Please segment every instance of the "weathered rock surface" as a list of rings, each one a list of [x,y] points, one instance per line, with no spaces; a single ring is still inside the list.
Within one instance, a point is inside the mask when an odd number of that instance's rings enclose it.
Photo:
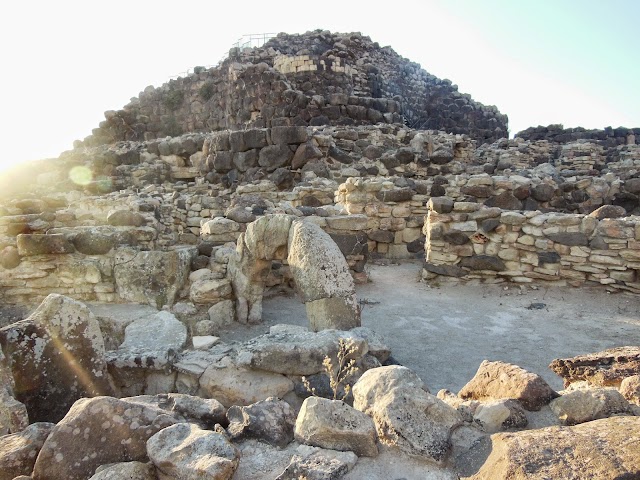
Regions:
[[[486,400],[496,400],[508,398],[517,400],[528,410],[539,410],[541,406],[548,404],[557,395],[539,375],[531,373],[515,365],[502,362],[492,362],[484,360],[481,364],[473,379],[468,382],[460,391],[458,395],[463,399]]]
[[[207,428],[213,429],[216,424],[224,423],[226,409],[220,402],[215,399],[208,399],[177,393],[169,393],[155,396],[151,398],[152,403],[157,404],[161,408],[175,413],[182,416],[193,423],[198,423]]]
[[[151,437],[147,443],[147,452],[150,459],[164,478],[188,480],[226,480],[232,477],[238,465],[239,459],[239,450],[229,442],[223,434],[202,429],[195,425],[187,423],[178,423],[162,430]]]
[[[27,410],[25,405],[14,398],[14,390],[15,384],[10,367],[7,362],[1,348],[0,351],[0,436],[19,432],[28,426],[29,422]]]
[[[590,385],[603,386],[618,386],[624,378],[640,374],[640,346],[626,346],[605,350],[600,352],[563,359],[555,359],[549,366],[556,374],[563,378],[565,387],[576,381],[587,381]]]
[[[297,288],[307,306],[307,313],[312,329],[316,331],[333,328],[344,330],[360,326],[360,313],[355,294],[355,286],[346,261],[335,242],[317,225],[305,222],[294,222],[289,232],[289,253],[287,259]]]
[[[144,216],[140,213],[128,210],[112,210],[107,215],[107,224],[114,226],[133,226],[138,227],[142,226],[146,224],[146,220]]]
[[[189,297],[192,302],[196,304],[214,304],[230,297],[231,297],[232,291],[230,280],[226,279],[219,279],[211,272],[207,270],[208,275],[202,276],[196,281],[193,282],[190,287]]]
[[[639,478],[640,474],[640,417],[615,417],[598,420],[573,427],[552,427],[529,431],[496,434],[491,437],[493,448],[486,462],[478,472],[469,478],[475,480],[528,479],[532,480],[555,479],[581,480],[586,478],[604,480]]]
[[[227,407],[234,405],[249,405],[271,397],[281,398],[288,392],[293,390],[293,382],[283,375],[262,371],[258,371],[237,366],[230,357],[225,357],[221,361],[206,368],[199,381],[202,396],[214,398]]]
[[[385,366],[366,371],[353,387],[354,407],[372,417],[381,443],[397,446],[406,453],[428,457],[437,461],[444,460],[450,448],[450,434],[452,429],[462,422],[462,418],[456,410],[429,393],[417,375],[406,367],[396,366]]]
[[[633,375],[635,376],[628,377],[623,380],[620,385],[620,392],[629,402],[640,406],[640,375]]]
[[[15,398],[25,404],[32,422],[60,420],[78,398],[110,394],[112,389],[108,381],[103,338],[98,323],[93,315],[85,305],[62,295],[50,294],[29,318],[0,329],[0,344],[7,357],[15,383]]]
[[[494,402],[482,403],[474,411],[473,421],[478,425],[486,432],[493,433],[513,428],[523,428],[527,426],[527,418],[525,412],[518,402],[513,400],[499,400]]]
[[[187,338],[186,326],[172,314],[166,311],[161,311],[152,316],[136,320],[125,327],[125,336],[124,341],[116,351],[108,352],[107,358],[110,366],[114,368],[141,368],[155,370],[160,370],[169,366],[175,355],[179,351],[185,346]]]
[[[354,357],[357,361],[367,352],[368,346],[365,340],[356,335],[338,330],[325,330],[320,332],[272,333],[260,336],[245,343],[239,355],[239,362],[253,368],[290,375],[311,375],[323,371],[323,362],[326,357],[335,358],[338,352],[340,339],[352,340],[356,349]]]
[[[37,234],[21,234],[17,236],[17,242],[18,252],[20,256],[28,256],[54,254],[64,254],[73,253],[75,249],[72,243],[62,234],[49,234],[45,235]]]
[[[323,449],[301,445],[283,473],[276,477],[276,480],[297,480],[301,479],[314,480],[337,480],[341,478],[350,471],[357,462],[358,458],[353,452],[345,452]]]
[[[565,393],[558,398],[554,399],[550,404],[550,408],[558,417],[562,424],[567,425],[574,425],[608,417],[617,414],[631,413],[630,405],[618,390],[611,388],[589,388],[587,389],[579,389]]]
[[[165,252],[159,251],[138,251],[128,248],[121,248],[116,251],[114,270],[115,283],[117,288],[117,292],[121,299],[136,303],[148,304],[157,308],[175,303],[178,293],[186,283],[189,275],[191,261],[195,253],[195,249],[188,248]]]
[[[20,475],[31,475],[37,456],[45,441],[54,426],[52,423],[39,422],[30,425],[19,433],[15,433],[10,435],[0,436],[0,480],[10,480]]]
[[[135,461],[133,462],[123,462],[99,467],[94,475],[89,480],[157,480],[156,470],[153,464],[145,463]]]
[[[293,217],[286,215],[267,215],[247,225],[246,232],[238,237],[236,250],[229,260],[228,267],[228,276],[231,281],[236,299],[236,318],[241,323],[260,323],[262,319],[262,298],[267,276],[271,265],[271,260],[286,258],[289,232]]]
[[[147,460],[146,443],[151,436],[168,426],[185,420],[182,416],[148,404],[136,402],[136,398],[119,399],[108,397],[97,397],[90,399],[81,399],[74,404],[67,414],[54,428],[44,444],[36,461],[33,476],[33,480],[43,480],[62,478],[69,480],[84,480],[92,476],[98,466],[110,463]]]
[[[206,334],[216,333],[218,329],[225,327],[233,323],[235,319],[235,306],[233,300],[222,300],[209,308],[208,313],[211,324],[211,330],[206,331]]]
[[[313,396],[307,398],[302,405],[295,426],[295,437],[297,441],[309,445],[333,450],[346,451],[353,451],[356,455],[375,457],[378,453],[376,442],[377,439],[375,425],[369,416],[351,407],[342,401],[338,400],[331,400]]]
[[[284,447],[293,440],[293,430],[295,422],[295,413],[287,402],[273,397],[247,406],[233,406],[229,408],[226,415],[229,422],[227,430],[232,440],[239,440],[247,438],[255,438],[275,446]]]

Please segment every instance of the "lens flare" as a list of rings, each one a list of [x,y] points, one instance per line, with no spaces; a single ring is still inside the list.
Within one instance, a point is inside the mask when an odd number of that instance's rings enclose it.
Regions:
[[[69,172],[69,176],[70,180],[79,185],[84,186],[88,185],[92,180],[92,173],[90,169],[84,166],[74,166]]]

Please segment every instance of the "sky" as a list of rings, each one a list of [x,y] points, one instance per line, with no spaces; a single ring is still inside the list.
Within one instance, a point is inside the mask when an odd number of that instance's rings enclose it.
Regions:
[[[1,77],[0,136],[4,139],[0,156],[0,165],[56,156],[72,147],[74,139],[84,139],[104,118],[104,111],[121,108],[149,85],[158,86],[195,66],[216,64],[240,36],[251,33],[299,33],[320,28],[337,32],[360,32],[384,46],[389,44],[394,50],[440,78],[448,78],[463,91],[484,104],[495,105],[508,116],[511,135],[530,126],[559,123],[567,127],[603,128],[607,126],[640,127],[640,63],[638,56],[640,41],[640,0],[434,0],[391,2],[325,0],[318,2],[248,0],[229,2],[182,0],[178,1],[112,0],[107,2],[63,0],[56,1],[4,1],[0,7]]]

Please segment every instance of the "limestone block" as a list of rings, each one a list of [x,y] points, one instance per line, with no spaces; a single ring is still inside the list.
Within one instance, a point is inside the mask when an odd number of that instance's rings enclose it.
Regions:
[[[196,253],[196,248],[184,248],[171,251],[139,251],[129,248],[121,248],[116,251],[114,262],[114,274],[117,291],[120,298],[134,303],[149,304],[157,308],[175,303],[178,294],[186,283],[189,275],[191,262]]]
[[[379,437],[382,442],[399,447],[405,453],[427,457],[436,461],[444,461],[449,450],[451,430],[462,422],[462,418],[456,410],[429,393],[421,380],[409,368],[398,366],[386,366],[366,371],[353,387],[354,407],[372,417]]]
[[[20,432],[4,436],[0,436],[0,480],[12,480],[16,477],[23,475],[28,476],[32,473],[36,458],[46,439],[55,425],[53,423],[39,422],[28,426]]]
[[[379,453],[376,443],[377,437],[374,423],[369,416],[351,407],[339,400],[331,400],[313,396],[307,398],[302,405],[295,426],[295,437],[297,441],[308,445],[340,451],[353,451],[356,455],[374,457]]]
[[[611,416],[615,414],[630,413],[631,409],[629,404],[619,391],[613,388],[590,388],[586,389],[579,389],[572,391],[563,393],[560,397],[553,400],[550,404],[551,409],[558,417],[562,424],[567,425],[574,425],[599,419]]]
[[[227,431],[233,440],[255,438],[272,445],[284,448],[293,440],[293,429],[295,422],[295,414],[291,406],[286,401],[273,398],[269,398],[247,406],[232,406],[226,413],[229,424]]]
[[[140,402],[136,398],[118,399],[110,397],[82,398],[74,404],[69,412],[53,429],[43,446],[37,458],[32,476],[34,480],[44,480],[52,478],[62,478],[70,480],[83,480],[91,477],[99,466],[124,460],[145,461],[147,457],[146,442],[155,433],[174,423],[185,420],[179,414],[160,408],[156,405]]]
[[[119,480],[123,479],[132,480],[156,480],[157,476],[155,468],[152,464],[133,461],[135,462],[123,462],[101,466],[96,469],[96,473],[88,480]]]
[[[189,292],[189,297],[192,302],[196,304],[214,304],[222,300],[230,298],[232,294],[231,280],[225,278],[221,279],[215,278],[217,275],[211,274],[196,281],[191,284]]]
[[[573,427],[551,427],[514,433],[502,433],[491,436],[492,446],[491,453],[479,471],[468,479],[473,480],[505,480],[524,476],[537,479],[550,478],[576,478],[576,465],[582,465],[578,476],[585,478],[600,478],[605,479],[623,477],[636,470],[639,461],[636,441],[640,427],[640,417],[615,417],[591,422]],[[567,461],[566,452],[571,452],[571,461]]]
[[[201,225],[201,233],[204,235],[221,235],[239,231],[240,229],[240,224],[232,220],[222,217],[215,218],[206,222]]]
[[[488,399],[495,400],[506,398],[517,400],[527,409],[536,411],[553,399],[558,396],[539,375],[531,373],[515,365],[502,362],[492,362],[484,360],[480,366],[474,378],[461,389],[458,395],[464,399],[484,400]]]
[[[199,381],[201,394],[207,398],[214,398],[227,407],[234,405],[248,405],[272,397],[282,398],[289,392],[293,390],[293,382],[283,375],[268,372],[249,369],[237,366],[229,357],[225,358],[216,364],[210,365],[201,376]]]
[[[18,252],[20,256],[27,256],[53,254],[64,254],[73,253],[75,249],[72,243],[68,240],[66,236],[61,234],[49,234],[45,235],[29,234],[18,234],[17,241]]]
[[[94,316],[84,304],[58,294],[50,294],[28,318],[0,329],[0,345],[5,354],[15,382],[14,393],[17,399],[26,405],[31,422],[60,420],[76,400],[82,397],[113,393],[107,379],[104,344],[99,325]]]
[[[240,452],[223,434],[203,429],[193,424],[187,423],[177,423],[158,432],[147,440],[147,454],[160,473],[168,478],[195,479],[211,479],[230,480],[238,466],[240,458]]]

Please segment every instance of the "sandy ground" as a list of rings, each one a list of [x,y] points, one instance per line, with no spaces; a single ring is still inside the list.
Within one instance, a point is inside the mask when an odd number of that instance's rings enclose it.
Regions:
[[[371,283],[357,287],[358,299],[363,302],[362,323],[382,335],[392,350],[393,357],[400,363],[414,370],[434,393],[443,387],[457,392],[475,373],[483,359],[511,362],[540,375],[555,389],[562,389],[562,380],[547,368],[553,358],[568,357],[618,346],[640,344],[640,297],[623,294],[610,294],[599,288],[538,288],[498,285],[463,285],[438,287],[419,282],[421,267],[417,261],[399,264],[370,266]],[[268,331],[269,324],[282,323],[306,325],[305,308],[295,296],[278,296],[264,300],[264,324],[251,328],[241,327],[233,336],[239,339]],[[531,304],[544,304],[541,309],[531,308]]]
[[[434,393],[443,387],[457,392],[475,373],[483,359],[509,361],[540,375],[555,389],[562,389],[562,380],[547,368],[552,360],[624,345],[640,345],[640,296],[608,293],[601,288],[552,288],[509,285],[472,285],[438,286],[420,282],[421,265],[418,261],[399,264],[369,264],[371,282],[357,287],[358,298],[363,304],[362,323],[382,335],[392,350],[392,354],[397,362],[414,370]],[[267,332],[270,326],[279,323],[307,325],[305,307],[294,294],[264,298],[263,324],[248,327],[237,324],[219,334],[223,341],[243,341]],[[90,305],[97,315],[107,312],[127,323],[136,317],[154,311],[150,307],[126,305],[98,305]],[[0,327],[25,317],[31,309],[0,305]]]

